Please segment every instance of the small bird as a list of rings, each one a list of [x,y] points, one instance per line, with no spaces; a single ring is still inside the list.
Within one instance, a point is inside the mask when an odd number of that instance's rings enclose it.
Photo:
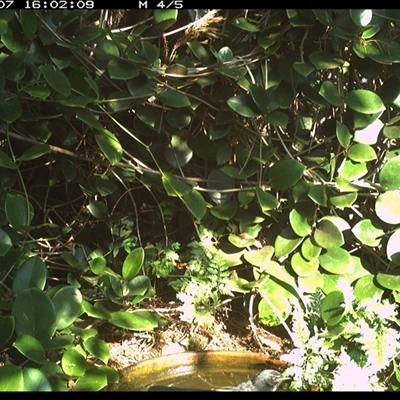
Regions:
[[[218,391],[276,391],[281,384],[285,381],[291,379],[282,376],[280,372],[270,369],[266,369],[260,373],[252,380],[247,381],[226,389],[221,389]]]

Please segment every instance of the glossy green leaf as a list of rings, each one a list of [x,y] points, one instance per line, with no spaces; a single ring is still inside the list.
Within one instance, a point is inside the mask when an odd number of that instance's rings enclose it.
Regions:
[[[105,38],[107,34],[107,30],[95,25],[91,25],[87,26],[84,26],[80,29],[78,31],[73,39],[73,43],[77,45],[98,43]]]
[[[339,143],[342,147],[346,148],[350,145],[352,137],[349,130],[346,125],[342,124],[340,121],[336,121],[336,135],[338,139]]]
[[[258,26],[250,22],[247,18],[241,17],[237,18],[231,23],[235,26],[243,30],[250,32],[257,32],[261,29]]]
[[[286,256],[294,251],[301,243],[303,239],[302,237],[298,237],[290,227],[287,227],[277,236],[274,244],[275,252],[275,256],[278,258]]]
[[[350,16],[351,18],[356,25],[360,27],[364,27],[368,25],[371,21],[372,17],[372,10],[370,9],[351,9],[349,10]]]
[[[391,118],[385,125],[383,129],[383,134],[386,138],[391,139],[396,139],[400,138],[400,116],[396,116],[396,117]]]
[[[99,366],[97,369],[102,371],[105,372],[105,373],[107,377],[107,383],[110,384],[118,383],[120,379],[120,375],[118,371],[114,368],[109,366]]]
[[[268,174],[270,181],[271,186],[276,189],[280,190],[284,190],[294,186],[301,178],[306,167],[300,162],[296,160],[290,159],[283,159],[278,161],[269,169]]]
[[[242,116],[249,118],[253,118],[259,116],[260,112],[258,108],[254,102],[250,94],[242,94],[231,97],[227,100],[227,104],[233,111]]]
[[[144,259],[145,253],[144,255],[144,250],[141,246],[132,250],[125,259],[122,268],[122,275],[124,279],[129,280],[133,279],[138,273],[143,265]]]
[[[189,48],[193,53],[198,60],[204,65],[208,65],[210,62],[209,55],[208,55],[206,47],[204,46],[200,43],[196,41],[191,41],[186,43]]]
[[[176,90],[166,90],[168,91],[161,92],[159,95],[160,101],[167,106],[177,108],[181,108],[190,106],[190,102],[189,97],[185,94]]]
[[[35,287],[41,290],[43,290],[45,286],[48,275],[48,272],[46,266],[39,256],[34,256],[27,259],[20,267],[16,272],[12,284],[13,295],[17,295],[23,291],[23,290]]]
[[[32,146],[23,153],[18,159],[20,161],[26,161],[36,159],[40,157],[45,154],[49,153],[51,149],[49,145],[45,144],[38,144]]]
[[[20,22],[24,33],[28,39],[33,39],[37,30],[38,24],[37,18],[37,14],[35,10],[31,10],[28,9],[24,10],[20,10],[19,14],[20,18]]]
[[[230,130],[230,124],[218,124],[214,122],[210,124],[210,127],[208,132],[211,140],[215,140],[220,139],[226,136]]]
[[[385,110],[385,107],[380,97],[375,93],[371,91],[363,89],[356,89],[351,91],[346,95],[345,100],[346,104],[352,109],[363,114],[372,114],[380,112]]]
[[[14,98],[13,98],[5,100],[6,99],[0,99],[0,120],[2,120],[10,124],[20,118],[22,114],[22,108],[20,103],[18,99]]]
[[[3,256],[13,247],[11,239],[7,233],[1,229],[0,230],[0,256]]]
[[[293,65],[294,70],[303,76],[307,77],[311,73],[314,71],[315,71],[315,69],[314,65],[309,62],[294,62]]]
[[[136,331],[146,331],[154,329],[158,326],[158,321],[155,315],[148,311],[138,310],[131,313],[123,311],[119,311],[111,313],[111,317],[108,322],[116,326],[126,329]]]
[[[154,94],[156,90],[155,82],[153,80],[149,79],[143,75],[139,75],[138,77],[131,79],[127,82],[127,87],[130,94],[133,98],[146,98]]]
[[[37,85],[31,85],[33,86],[28,86],[23,88],[22,90],[26,93],[33,97],[38,98],[44,100],[48,97],[50,96],[51,92],[49,88],[45,86]]]
[[[96,337],[91,337],[83,342],[83,346],[86,351],[90,354],[103,361],[106,365],[110,357],[110,351],[107,345],[103,340]]]
[[[111,165],[115,165],[122,159],[123,149],[117,137],[112,133],[106,129],[101,130],[94,130],[94,136],[96,141],[99,147],[103,153],[110,163]]]
[[[48,84],[57,92],[64,96],[69,96],[71,93],[71,86],[69,81],[65,74],[59,69],[53,65],[48,64],[46,65],[41,65],[40,69],[44,76]]]
[[[28,359],[33,361],[38,364],[44,364],[47,360],[44,347],[37,339],[29,335],[20,335],[13,344],[16,349]]]
[[[0,367],[0,392],[14,392],[23,390],[23,371],[21,367],[10,364],[6,364]]]
[[[56,323],[57,329],[61,330],[70,326],[78,317],[81,313],[82,309],[82,302],[83,300],[81,292],[73,286],[65,286],[56,292],[52,299],[56,315]]]
[[[98,200],[95,200],[87,205],[87,207],[90,212],[94,217],[99,219],[103,219],[107,217],[108,213],[107,205],[102,201]]]
[[[319,266],[319,262],[317,257],[308,260],[304,258],[303,258],[302,254],[298,252],[294,254],[293,255],[291,259],[291,265],[295,273],[299,276],[305,277],[306,276],[310,276],[314,274],[318,270]]]
[[[62,335],[54,336],[47,340],[41,342],[46,351],[63,349],[70,345],[74,342],[75,338],[73,335],[69,334],[60,334]],[[84,338],[86,333],[87,335],[90,330],[91,329],[86,329],[84,334],[80,335],[82,339],[83,338]]]
[[[23,390],[29,392],[50,392],[53,390],[50,381],[46,375],[42,371],[35,368],[25,367],[23,370]]]
[[[108,320],[111,316],[111,314],[103,309],[98,307],[93,306],[92,304],[87,301],[83,300],[82,305],[82,311],[86,313],[89,316],[94,318]]]
[[[268,215],[270,211],[275,209],[279,206],[279,202],[276,198],[276,197],[257,186],[255,190],[258,203],[262,212]]]
[[[15,321],[13,316],[0,316],[0,347],[3,348],[8,342],[11,338],[14,332],[15,326]]]
[[[375,276],[370,274],[360,277],[356,282],[354,288],[354,295],[357,302],[360,302],[366,299],[380,299],[384,291],[382,288],[376,285]]]
[[[286,127],[289,122],[289,118],[288,115],[283,112],[279,111],[273,111],[264,117],[265,122],[275,126]]]
[[[353,270],[354,266],[354,262],[351,256],[348,251],[342,248],[331,248],[324,253],[319,256],[319,262],[322,268],[331,273],[341,275],[346,274],[350,274]]]
[[[182,180],[178,178],[173,174],[169,172],[165,171],[162,175],[162,181],[164,188],[169,196],[176,197],[180,197],[186,195],[191,192],[192,188],[191,186],[187,184]]]
[[[400,275],[383,273],[379,272],[376,276],[376,279],[379,284],[380,285],[387,289],[400,291]]]
[[[133,64],[125,60],[121,59],[111,59],[107,65],[107,69],[112,79],[121,80],[126,80],[131,79],[139,75],[136,69]]]
[[[336,86],[333,82],[329,81],[324,81],[321,85],[320,89],[318,93],[331,104],[337,107],[338,107],[342,106],[343,102],[343,100],[339,93],[339,92]]]
[[[25,334],[32,336],[41,341],[49,339],[54,333],[56,329],[56,316],[53,303],[45,293],[37,288],[29,288],[18,294],[15,299],[12,308],[12,316],[14,316],[15,322],[15,331],[18,336]]]
[[[248,252],[245,253],[244,257],[246,261],[255,266],[258,267],[263,271],[267,264],[271,259],[274,253],[274,248],[271,246],[267,245],[265,246],[264,246],[260,249],[256,250],[252,250]]]
[[[323,219],[318,222],[313,237],[317,245],[321,247],[326,249],[330,249],[344,245],[344,239],[343,234],[339,226],[333,221],[329,219]]]
[[[96,369],[91,369],[85,372],[85,374],[78,379],[75,383],[73,391],[96,392],[100,391],[102,389],[107,386],[107,373],[98,368],[94,368]]]
[[[5,169],[10,169],[14,170],[18,168],[17,164],[12,161],[11,160],[9,156],[2,150],[0,148],[0,167],[7,168]]]
[[[326,296],[322,301],[321,306],[321,316],[326,325],[332,326],[337,325],[343,318],[345,314],[345,309],[343,305],[345,300],[344,294],[340,291],[333,291]]]
[[[78,349],[74,348],[70,348],[65,351],[62,357],[61,362],[61,366],[65,374],[74,377],[79,377],[84,375],[86,370],[87,365],[86,358]]]
[[[375,210],[378,217],[383,221],[390,224],[400,224],[400,193],[396,191],[387,191],[386,193],[380,194],[376,200],[375,206]]]
[[[193,153],[192,149],[188,146],[187,141],[176,135],[172,135],[170,139],[170,144],[165,148],[164,155],[167,161],[173,168],[177,168],[181,167],[185,165],[192,159]]]
[[[219,49],[216,56],[217,56],[218,61],[222,63],[227,63],[232,61],[233,57],[233,53],[231,49],[227,46],[224,46]]]
[[[386,251],[387,253],[388,259],[397,265],[400,265],[400,230],[398,230],[391,234],[391,235],[387,243]]]
[[[215,217],[222,220],[231,220],[232,218],[235,214],[237,210],[238,206],[236,202],[232,201],[229,201],[224,203],[216,205],[210,209],[210,213]]]
[[[307,218],[301,214],[295,209],[291,209],[293,210],[289,213],[289,218],[290,224],[294,232],[300,237],[304,237],[308,235],[311,231],[311,227],[309,223]]]
[[[319,289],[323,287],[324,281],[324,276],[320,271],[316,271],[314,274],[306,276],[299,276],[298,279],[299,290],[306,292],[304,293],[314,293]]]
[[[377,158],[376,152],[375,152],[374,148],[368,145],[364,144],[353,144],[349,149],[347,155],[350,160],[357,162],[364,162],[373,160]]]
[[[352,229],[354,236],[363,244],[372,247],[378,246],[383,238],[384,232],[378,224],[374,222],[369,219],[365,219],[358,222]]]
[[[346,207],[351,207],[357,199],[358,197],[358,193],[356,192],[350,192],[352,193],[347,193],[331,195],[329,199],[330,204],[341,209],[348,208]]]
[[[301,249],[301,253],[305,259],[310,260],[316,258],[314,257],[318,257],[322,249],[322,248],[316,245],[310,238],[306,238],[302,244]]]
[[[178,15],[178,10],[176,9],[167,9],[163,10],[157,9],[153,11],[154,20],[156,23],[160,23],[165,21],[172,20],[176,19]]]
[[[366,163],[362,163],[354,162],[350,160],[346,160],[343,164],[340,170],[340,177],[347,180],[351,182],[352,181],[358,179],[362,177],[368,173],[368,169]]]
[[[382,37],[367,40],[363,46],[363,49],[368,57],[375,61],[379,63],[400,63],[400,45],[394,40],[388,37],[380,36]]]
[[[90,109],[86,108],[80,108],[76,109],[76,118],[84,122],[91,127],[96,129],[98,130],[102,130],[103,128],[102,124],[99,122],[95,115]]]
[[[235,180],[224,172],[218,169],[213,169],[210,173],[207,180],[207,188],[209,191],[209,196],[216,204],[220,204],[225,202],[229,200],[232,196],[232,192],[229,191],[229,189],[233,189],[235,186]]]
[[[185,113],[183,110],[176,111],[178,110],[171,110],[166,113],[165,120],[172,126],[178,129],[182,129],[186,127],[190,124],[191,120],[191,117],[189,113]]]
[[[316,184],[310,188],[308,195],[316,204],[323,206],[327,206],[328,202],[328,198],[326,188],[324,185],[318,185]]]
[[[333,69],[335,68],[342,67],[344,63],[344,60],[330,53],[321,51],[317,51],[310,54],[309,58],[311,62],[315,67],[315,68],[319,70],[324,69]]]
[[[16,193],[8,192],[5,203],[5,210],[6,216],[9,222],[14,229],[19,230],[24,230],[28,228],[34,216],[32,204],[22,195]]]
[[[228,237],[229,242],[236,247],[241,248],[249,247],[254,245],[255,241],[255,239],[253,238],[244,238],[240,236],[234,234],[230,234]]]
[[[392,158],[385,163],[379,173],[379,180],[380,184],[384,189],[389,190],[395,190],[400,188],[400,156]]]
[[[269,100],[266,89],[262,87],[258,84],[255,83],[250,85],[249,90],[249,91],[254,102],[258,107],[261,111],[263,113],[267,113],[269,110]]]
[[[204,216],[205,216],[207,208],[206,207],[206,203],[203,197],[198,191],[194,190],[189,193],[183,196],[182,195],[182,200],[185,205],[191,213],[196,219],[197,221],[201,221]]]

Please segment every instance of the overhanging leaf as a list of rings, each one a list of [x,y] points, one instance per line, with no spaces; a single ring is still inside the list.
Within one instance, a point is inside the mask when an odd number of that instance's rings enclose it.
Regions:
[[[272,187],[276,189],[281,190],[287,189],[294,186],[301,178],[306,167],[300,162],[296,160],[290,159],[283,159],[276,162],[269,170],[268,175]]]
[[[375,93],[371,91],[362,89],[356,89],[349,92],[348,93],[345,98],[345,103],[352,109],[363,114],[372,114],[380,112],[385,110],[385,107],[380,97]]]
[[[57,92],[64,96],[69,96],[71,93],[71,86],[69,81],[65,74],[59,69],[54,65],[47,64],[40,67],[40,69],[49,85]]]
[[[228,106],[239,115],[250,118],[253,118],[261,114],[253,100],[250,94],[241,94],[230,98],[227,101]]]
[[[96,141],[99,147],[103,153],[110,163],[111,165],[115,165],[120,161],[122,157],[123,151],[122,147],[119,141],[115,135],[106,129],[100,130],[94,130],[94,136]]]
[[[139,247],[132,250],[125,259],[122,268],[122,275],[124,279],[129,280],[133,279],[137,275],[141,268],[143,264],[144,260],[144,251],[142,247]]]
[[[73,286],[65,286],[56,292],[52,299],[56,315],[56,323],[57,329],[61,330],[70,326],[78,317],[81,313],[82,305],[83,298],[81,292]]]

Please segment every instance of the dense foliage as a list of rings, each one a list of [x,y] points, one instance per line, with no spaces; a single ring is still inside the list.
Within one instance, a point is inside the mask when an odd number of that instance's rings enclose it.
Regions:
[[[374,388],[380,373],[394,371],[391,388],[398,388],[400,380],[396,359],[400,344],[392,323],[397,323],[396,304],[400,299],[400,147],[400,11],[389,10],[1,10],[0,15],[0,132],[3,137],[0,153],[0,347],[5,355],[13,346],[20,354],[0,368],[0,390],[61,390],[69,388],[98,390],[119,378],[108,364],[109,352],[97,329],[104,322],[123,329],[152,330],[167,323],[162,316],[146,308],[146,299],[157,294],[155,281],[168,280],[182,304],[182,319],[210,324],[215,310],[233,295],[245,297],[249,313],[267,327],[283,324],[292,337],[297,356],[291,372],[297,389],[316,384],[322,389],[338,388],[339,370],[351,362],[363,369]]]

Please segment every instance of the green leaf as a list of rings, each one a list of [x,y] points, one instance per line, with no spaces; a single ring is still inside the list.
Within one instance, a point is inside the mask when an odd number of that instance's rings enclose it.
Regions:
[[[195,56],[204,66],[209,65],[210,61],[209,56],[205,47],[200,43],[196,41],[191,41],[193,42],[188,42],[186,43],[189,48],[193,53]]]
[[[214,122],[210,124],[209,130],[208,132],[211,140],[215,140],[220,139],[226,136],[230,130],[230,124],[218,124]]]
[[[377,223],[374,222],[369,219],[365,219],[358,222],[352,229],[354,236],[363,244],[372,247],[378,246],[383,238],[384,232]]]
[[[374,148],[366,144],[353,144],[349,149],[347,154],[348,158],[356,162],[365,162],[373,160],[377,158],[376,152],[375,152]]]
[[[163,10],[157,9],[153,11],[154,22],[159,23],[170,20],[176,20],[178,15],[178,10],[176,9],[169,9]]]
[[[158,326],[158,321],[155,315],[148,311],[138,310],[130,313],[123,311],[119,311],[111,313],[111,317],[108,322],[116,326],[126,329],[136,331],[146,331],[154,329]]]
[[[121,160],[123,153],[123,149],[119,141],[115,135],[106,129],[101,129],[103,130],[98,130],[94,131],[94,136],[97,143],[99,147],[103,153],[110,163],[111,165],[115,165]]]
[[[48,275],[48,272],[46,266],[42,260],[38,256],[34,256],[27,259],[20,267],[17,271],[15,275],[12,284],[13,295],[17,295],[23,291],[23,290],[35,287],[41,290],[43,290],[45,286]]]
[[[371,9],[351,9],[349,10],[350,16],[351,18],[356,25],[360,27],[364,27],[368,25],[371,22],[373,14]]]
[[[14,332],[15,326],[15,321],[13,316],[1,316],[0,319],[0,348],[2,348],[8,343],[12,336]]]
[[[378,217],[383,221],[389,224],[400,224],[400,193],[396,191],[388,191],[378,196],[376,200],[375,206],[375,210]]]
[[[232,97],[227,100],[227,103],[230,108],[238,114],[245,117],[249,118],[253,118],[259,116],[260,112],[258,108],[254,102],[250,94],[241,94]]]
[[[100,123],[94,114],[90,109],[86,108],[79,108],[77,109],[76,110],[76,118],[84,122],[89,126],[98,130],[102,130],[103,128],[102,124]]]
[[[345,314],[345,309],[343,306],[345,299],[344,294],[340,291],[333,291],[326,296],[322,301],[321,306],[321,316],[325,324],[332,326],[337,325],[343,318]]]
[[[228,201],[232,196],[232,192],[226,191],[235,187],[235,179],[228,175],[224,172],[219,169],[215,169],[210,172],[207,181],[207,188],[209,191],[209,196],[216,204],[220,204]]]
[[[51,149],[49,145],[45,144],[38,144],[32,146],[24,152],[23,153],[18,159],[20,161],[24,161],[33,160],[38,158],[45,154],[49,153]]]
[[[271,327],[280,325],[282,320],[286,320],[292,311],[292,307],[288,299],[283,295],[279,293],[268,293],[268,303],[263,297],[258,305],[258,314],[260,321],[263,325]]]
[[[336,135],[338,139],[339,143],[342,147],[346,148],[350,145],[352,137],[348,128],[339,121],[336,121]]]
[[[315,69],[314,65],[313,65],[309,62],[294,62],[293,65],[294,70],[303,76],[306,77],[312,73]]]
[[[400,275],[383,273],[379,272],[376,276],[376,279],[379,284],[380,285],[385,288],[391,290],[395,290],[399,291],[400,289]]]
[[[82,302],[83,300],[81,292],[73,286],[65,286],[56,292],[52,299],[56,315],[56,325],[57,329],[61,330],[66,328],[70,326],[78,317],[82,311]]]
[[[271,194],[258,187],[257,186],[255,190],[258,202],[258,203],[262,212],[268,215],[269,215],[269,211],[276,209],[279,205],[279,201]]]
[[[372,114],[380,112],[385,110],[385,107],[380,97],[375,93],[371,91],[362,89],[356,89],[351,91],[346,95],[345,100],[346,104],[353,110],[363,114]]]
[[[11,313],[15,320],[15,330],[18,336],[26,334],[32,336],[41,341],[49,339],[54,333],[56,329],[56,316],[53,303],[45,293],[37,288],[28,288],[17,295],[13,304]]]
[[[233,20],[232,24],[237,27],[245,31],[252,32],[257,32],[261,29],[258,26],[250,22],[249,21],[248,19],[243,17],[240,17]]]
[[[192,159],[193,153],[192,149],[188,146],[187,141],[176,135],[172,135],[170,140],[170,144],[165,148],[164,155],[167,161],[173,168],[177,168],[181,167],[185,165]]]
[[[274,248],[271,246],[267,245],[260,248],[262,249],[256,250],[252,250],[248,252],[245,253],[244,257],[246,261],[253,265],[258,267],[262,270],[264,269],[267,264],[271,259],[274,253]]]
[[[222,220],[226,220],[228,221],[232,219],[232,218],[235,214],[238,208],[237,202],[233,201],[229,201],[218,205],[216,205],[210,209],[210,213],[215,217]]]
[[[19,392],[23,390],[23,373],[21,367],[10,364],[7,364],[0,367],[0,392],[8,392],[19,391]]]
[[[12,98],[7,100],[3,99],[0,99],[0,120],[2,120],[10,124],[20,118],[22,114],[22,108],[20,103],[18,99],[14,98]]]
[[[108,62],[107,67],[109,74],[112,79],[121,80],[127,80],[138,76],[138,72],[132,63],[122,59],[112,59]]]
[[[85,372],[85,374],[78,379],[75,383],[73,390],[74,391],[97,392],[107,386],[107,376],[106,372],[98,368],[94,368],[96,369],[91,369]]]
[[[263,113],[267,113],[269,110],[269,100],[266,89],[265,89],[258,84],[251,84],[249,88],[249,91],[254,102],[258,107],[261,111]]]
[[[5,208],[6,217],[13,228],[17,230],[24,230],[28,228],[34,216],[32,204],[22,195],[14,193],[9,192],[6,197]]]
[[[303,237],[308,236],[311,231],[311,227],[308,221],[307,217],[306,217],[300,213],[295,209],[293,209],[289,214],[289,218],[290,224],[293,230],[299,237]]]
[[[394,40],[388,37],[382,37],[376,38],[375,36],[372,40],[367,40],[365,44],[363,49],[368,57],[377,62],[385,64],[390,63],[400,63],[400,45]]]
[[[84,375],[86,370],[87,365],[85,356],[79,351],[75,348],[70,348],[65,351],[62,357],[61,362],[61,366],[65,374],[74,377],[79,377]]]
[[[4,151],[0,149],[0,167],[6,168],[9,169],[16,170],[18,167],[16,163],[14,163]]]
[[[379,180],[380,184],[384,189],[389,190],[395,190],[400,188],[400,156],[392,158],[385,163],[381,169],[379,173]]]
[[[235,246],[235,247],[242,248],[253,246],[255,242],[255,239],[253,238],[243,238],[234,234],[229,234],[228,238],[229,242]]]
[[[181,108],[190,106],[191,104],[188,96],[185,94],[176,90],[166,90],[168,91],[161,92],[159,95],[160,101],[167,106],[173,107],[176,108]]]
[[[94,217],[99,219],[103,219],[107,217],[108,213],[107,205],[103,202],[98,200],[95,200],[87,205],[87,208]]]
[[[294,254],[293,255],[291,259],[291,265],[295,273],[299,276],[304,277],[314,275],[317,271],[319,267],[319,262],[317,257],[307,260],[304,257],[303,259],[302,255],[298,252]]]
[[[24,33],[28,39],[33,39],[37,30],[38,25],[37,20],[37,14],[35,10],[20,10],[19,14],[20,18],[20,22]]]
[[[45,391],[48,392],[52,391],[52,386],[48,378],[42,371],[35,368],[25,367],[23,370],[23,390],[29,392],[41,392]]]
[[[94,318],[108,320],[111,316],[111,314],[103,309],[98,307],[93,306],[92,304],[87,301],[83,300],[82,305],[82,310],[89,316]],[[82,334],[79,335],[82,336]]]
[[[84,26],[80,29],[78,31],[73,39],[73,43],[76,45],[89,44],[97,43],[104,39],[107,35],[107,31],[95,25],[91,25],[89,26]]]
[[[48,84],[57,92],[64,96],[69,96],[71,93],[71,86],[69,81],[65,74],[59,69],[53,65],[44,65],[40,67],[40,69],[44,76]]]
[[[190,124],[191,120],[191,118],[190,114],[185,112],[181,110],[171,110],[166,113],[165,120],[172,126],[180,130],[186,127]]]
[[[397,265],[400,265],[400,230],[398,230],[391,234],[391,235],[387,243],[387,247],[386,250],[388,258],[392,262]]]
[[[300,162],[296,160],[290,159],[283,159],[278,161],[269,169],[268,174],[268,178],[270,179],[270,183],[272,187],[278,190],[284,190],[294,186],[301,178],[306,167]]]
[[[216,56],[219,62],[224,63],[231,62],[233,58],[233,53],[231,49],[227,46],[221,47],[218,51]]]
[[[310,260],[316,258],[314,257],[318,257],[321,251],[321,247],[317,246],[313,242],[310,238],[306,238],[301,247],[301,253],[305,259]]]
[[[181,197],[191,192],[192,188],[191,186],[187,184],[182,180],[178,178],[173,174],[169,172],[165,171],[162,175],[162,182],[165,190],[169,196],[174,197]]]
[[[144,250],[141,246],[131,251],[125,259],[122,268],[122,275],[124,279],[129,280],[133,279],[137,275],[141,268],[143,264],[145,255]]]
[[[330,53],[321,51],[317,51],[312,53],[309,55],[310,62],[314,65],[316,69],[320,70],[325,69],[332,69],[340,67],[342,67],[344,63],[344,60]]]
[[[3,256],[13,247],[11,239],[7,233],[1,229],[0,230],[0,256]]]
[[[391,139],[396,139],[400,138],[400,116],[396,116],[398,117],[394,117],[388,121],[385,125],[383,129],[383,134],[386,138]]]
[[[330,249],[344,245],[344,239],[343,234],[339,226],[333,221],[329,219],[325,218],[320,220],[315,229],[313,237],[317,245],[321,247],[326,249]]]
[[[188,209],[196,219],[197,221],[201,221],[204,216],[205,216],[206,212],[206,203],[203,197],[198,191],[192,190],[191,192],[183,196],[182,195],[182,200]]]
[[[110,357],[110,351],[106,343],[102,340],[96,337],[91,337],[83,342],[83,346],[85,350],[89,353],[102,361],[103,361],[106,365]]]
[[[340,275],[353,273],[354,266],[354,262],[351,256],[348,251],[342,248],[331,248],[319,256],[319,262],[322,268],[331,273]]]
[[[287,227],[276,237],[274,245],[275,251],[275,256],[278,258],[286,256],[291,253],[299,246],[303,239],[302,237],[298,237],[294,232],[291,227]]]
[[[365,275],[358,279],[354,287],[354,295],[357,302],[360,302],[366,299],[375,299],[378,298],[379,300],[384,292],[384,290],[376,285],[376,280],[374,275]]]
[[[34,85],[22,88],[23,91],[33,97],[35,97],[44,100],[49,96],[50,96],[51,92],[49,88],[45,86],[37,85]]]
[[[264,117],[264,121],[272,125],[277,126],[286,127],[289,122],[289,118],[288,115],[283,112],[279,111],[273,111]]]
[[[29,335],[20,335],[13,344],[16,349],[28,359],[33,361],[38,364],[43,364],[47,362],[47,359],[45,354],[45,350],[41,343],[35,338]]]
[[[337,107],[338,107],[342,106],[343,102],[343,100],[339,93],[339,92],[336,86],[333,82],[329,81],[324,81],[321,85],[320,89],[318,93],[331,104]]]

